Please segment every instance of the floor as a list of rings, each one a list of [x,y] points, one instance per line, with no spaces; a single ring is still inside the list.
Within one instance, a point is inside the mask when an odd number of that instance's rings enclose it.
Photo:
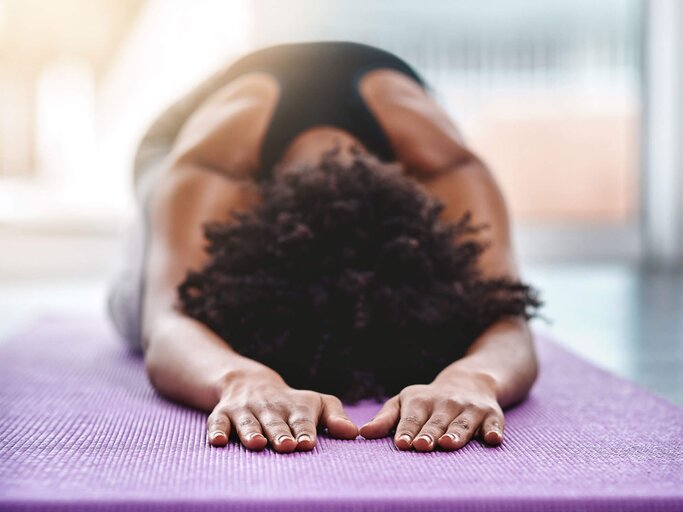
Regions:
[[[683,405],[683,272],[646,272],[625,264],[586,264],[537,264],[523,266],[523,273],[527,280],[539,288],[546,305],[543,311],[550,324],[538,319],[532,324],[536,330],[551,333],[559,342],[598,365],[624,377],[631,379],[674,402]],[[71,313],[103,314],[106,279],[99,277],[84,278],[1,280],[0,287],[0,340],[5,339],[40,314],[63,311]]]
[[[550,325],[536,321],[536,329],[552,333],[557,340],[594,363],[617,374],[630,379],[676,403],[683,405],[683,272],[643,270],[632,265],[618,264],[573,264],[569,265],[540,265],[527,267],[525,273],[528,279],[540,288],[547,304],[546,315],[553,321]]]

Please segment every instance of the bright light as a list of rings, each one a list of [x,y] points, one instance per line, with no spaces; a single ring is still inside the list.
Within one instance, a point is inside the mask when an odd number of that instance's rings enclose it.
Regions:
[[[6,5],[5,0],[0,0],[0,30],[2,30],[3,29],[6,22]]]
[[[86,61],[74,58],[61,58],[48,64],[41,74],[38,84],[36,127],[39,172],[43,178],[61,187],[76,187],[81,188],[93,180],[93,175],[96,171],[93,167],[95,140],[95,86],[92,68]]]

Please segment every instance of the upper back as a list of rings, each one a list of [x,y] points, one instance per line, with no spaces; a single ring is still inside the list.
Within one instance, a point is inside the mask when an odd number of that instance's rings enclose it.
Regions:
[[[246,66],[238,61],[238,68],[245,72],[210,95],[190,117],[177,137],[173,150],[174,159],[189,157],[203,164],[236,177],[254,177],[270,170],[302,134],[330,125],[347,132],[369,151],[384,160],[402,162],[406,168],[427,171],[447,166],[466,152],[462,140],[453,123],[424,87],[423,83],[404,71],[389,67],[357,67],[357,82],[351,81],[335,90],[334,81],[317,79],[314,64],[323,55],[333,58],[335,52],[322,53],[318,50],[318,59],[300,57],[300,67],[305,63],[309,66],[298,82],[291,69],[286,75],[260,70],[264,65]],[[367,111],[368,117],[363,117],[359,104]],[[321,154],[330,147],[320,146]],[[315,137],[308,137],[312,144],[316,144]],[[352,84],[356,94],[346,88]],[[301,91],[294,86],[305,84]],[[355,109],[348,105],[356,101]]]

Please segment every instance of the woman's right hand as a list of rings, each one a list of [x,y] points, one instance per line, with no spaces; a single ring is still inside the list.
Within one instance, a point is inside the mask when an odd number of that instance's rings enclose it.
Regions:
[[[291,452],[295,450],[311,450],[315,446],[317,429],[326,427],[332,436],[341,439],[354,439],[359,433],[358,427],[348,418],[339,399],[335,396],[308,390],[293,389],[274,371],[267,368],[233,371],[220,387],[220,399],[207,420],[209,443],[214,446],[225,446],[233,429],[241,442],[249,450],[261,450],[269,443],[277,452]]]

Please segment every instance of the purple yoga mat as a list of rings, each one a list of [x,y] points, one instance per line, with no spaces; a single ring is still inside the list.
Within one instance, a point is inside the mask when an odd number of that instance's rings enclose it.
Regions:
[[[147,381],[141,360],[129,355],[103,318],[55,317],[41,320],[0,346],[0,510],[163,510],[382,511],[386,510],[455,511],[605,511],[609,510],[664,511],[683,510],[683,410],[641,388],[596,368],[540,336],[535,337],[542,363],[541,375],[527,402],[507,412],[506,440],[501,447],[491,448],[474,441],[458,452],[399,452],[389,439],[340,441],[322,437],[313,453],[249,452],[234,442],[222,449],[207,446],[204,414],[175,405],[157,396]],[[367,403],[348,409],[358,423],[370,418],[380,405]]]

